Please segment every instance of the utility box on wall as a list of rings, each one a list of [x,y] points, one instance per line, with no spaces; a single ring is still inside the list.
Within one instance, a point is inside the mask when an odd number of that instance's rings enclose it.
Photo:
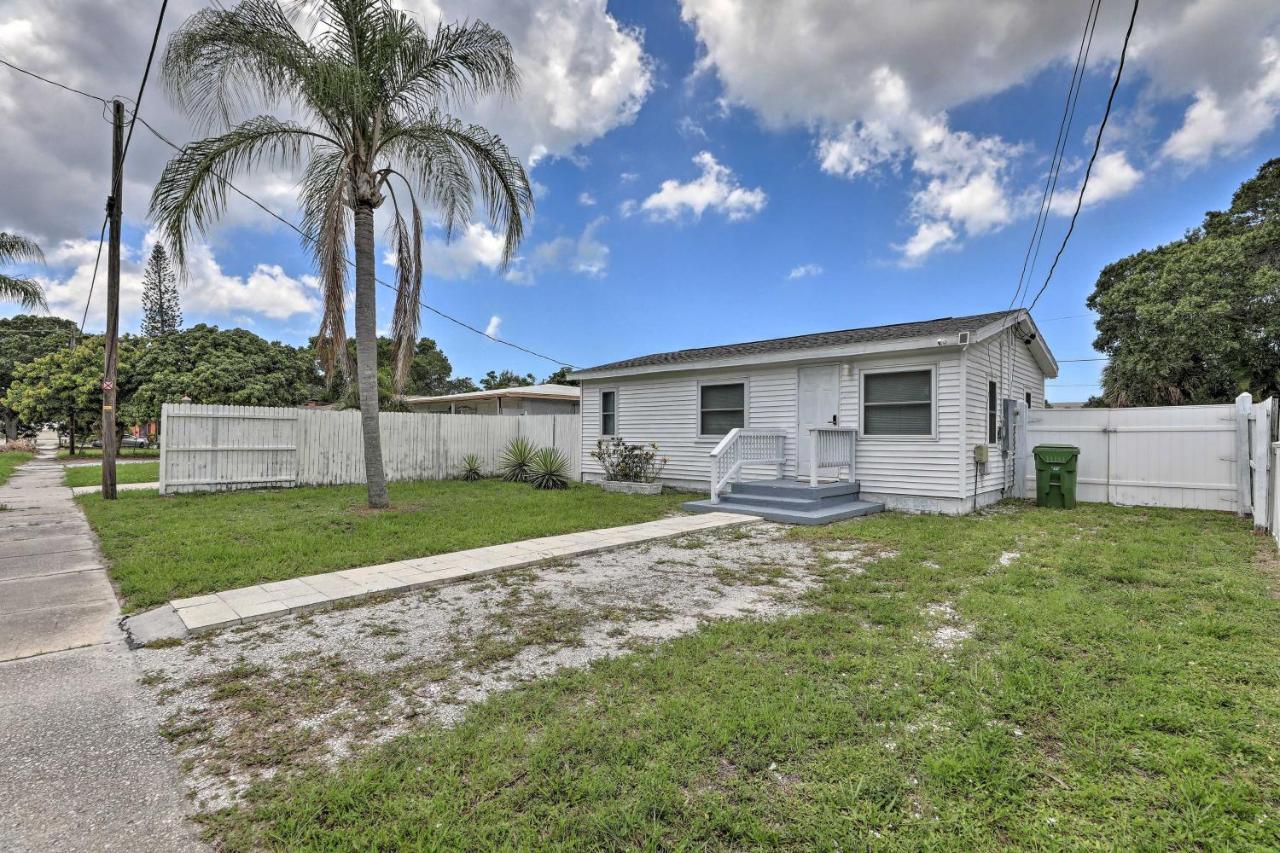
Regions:
[[[986,465],[989,460],[989,449],[987,444],[978,444],[974,446],[974,461],[980,465]]]

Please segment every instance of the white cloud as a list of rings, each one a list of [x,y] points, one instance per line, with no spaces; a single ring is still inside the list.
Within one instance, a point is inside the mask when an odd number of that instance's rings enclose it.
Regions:
[[[795,267],[791,269],[787,276],[787,280],[792,280],[820,275],[825,271],[821,265],[814,263],[807,263]]]
[[[496,338],[500,337],[501,331],[502,318],[498,315],[492,315],[489,320],[484,333],[491,338]]]
[[[1178,161],[1195,164],[1207,161],[1215,152],[1233,153],[1246,147],[1273,126],[1280,111],[1280,42],[1273,38],[1265,41],[1257,81],[1247,88],[1232,95],[1223,96],[1208,86],[1197,90],[1194,102],[1187,108],[1181,125],[1164,144],[1161,153]]]
[[[953,246],[956,234],[950,225],[944,222],[936,221],[921,223],[914,234],[904,244],[894,247],[901,252],[903,265],[911,266],[919,263],[935,250]]]
[[[656,221],[675,221],[687,214],[698,220],[707,209],[723,214],[731,221],[747,219],[761,211],[767,203],[767,196],[762,188],[743,188],[730,168],[719,163],[709,151],[702,151],[693,158],[693,162],[700,168],[702,173],[698,178],[683,183],[673,179],[664,180],[657,191],[646,198],[638,206]]]
[[[1083,199],[1083,206],[1088,207],[1127,194],[1142,181],[1143,173],[1130,164],[1124,151],[1101,153],[1094,165]],[[1058,215],[1069,215],[1074,211],[1079,194],[1079,186],[1069,189],[1061,189],[1055,192],[1050,209]]]
[[[681,136],[691,139],[697,139],[704,140],[708,138],[708,135],[703,127],[695,120],[689,116],[682,116],[677,123],[677,129]]]
[[[579,204],[583,206],[594,206],[598,203],[593,195],[589,192],[584,191],[579,194],[578,199]]]
[[[631,183],[638,179],[639,175],[634,172],[622,172],[619,176],[620,183]]]
[[[539,245],[534,251],[532,265],[538,272],[555,269],[567,269],[575,273],[594,278],[603,277],[607,271],[610,248],[596,237],[597,230],[607,221],[607,217],[597,217],[585,226],[580,235],[575,238],[563,236]]]
[[[302,315],[318,317],[321,307],[319,282],[313,275],[289,275],[279,265],[260,263],[246,276],[227,275],[207,244],[199,242],[190,245],[186,279],[180,286],[180,298],[187,322],[200,318],[241,323],[252,317],[281,321]],[[80,321],[89,295],[98,240],[73,239],[62,241],[45,254],[53,274],[36,276],[45,288],[51,313]],[[142,280],[145,261],[156,238],[152,232],[137,246],[122,245],[120,305],[122,329],[133,329],[141,315]],[[101,329],[105,322],[105,255],[89,306],[87,329]]]
[[[601,0],[402,0],[398,5],[418,15],[423,24],[434,28],[437,21],[485,20],[510,37],[524,85],[516,99],[496,99],[459,110],[460,117],[489,126],[528,164],[549,156],[572,156],[577,148],[634,119],[652,87],[652,73],[640,31],[621,26]],[[102,121],[100,105],[0,67],[0,125],[5,126],[5,150],[23,154],[0,159],[0,229],[31,233],[47,245],[97,234],[109,181],[109,126]],[[137,91],[138,57],[145,55],[153,31],[137,22],[155,20],[154,0],[66,0],[52,5],[45,0],[6,0],[0,23],[0,56],[44,75],[102,96]],[[154,181],[174,152],[141,127],[130,143],[123,213],[128,224],[143,223]],[[144,102],[144,116],[179,145],[200,136],[189,119],[168,103],[162,82],[154,74]],[[290,175],[263,171],[243,185],[271,208],[296,221],[296,188]],[[249,204],[233,197],[224,225],[247,224],[259,230],[284,228]],[[169,6],[162,42],[195,11],[208,6],[207,0],[174,0]]]
[[[504,242],[503,236],[482,223],[471,223],[454,236],[452,240],[446,242],[443,236],[434,236],[427,239],[423,252],[423,264],[426,275],[449,279],[465,279],[481,269],[494,273],[501,267]],[[394,254],[388,254],[383,262],[389,264],[394,263]]]
[[[1019,149],[997,137],[980,137],[950,128],[945,114],[926,115],[916,109],[904,78],[887,68],[878,68],[870,76],[875,95],[863,118],[849,123],[818,141],[818,158],[823,171],[852,179],[882,167],[896,168],[907,162],[918,180],[909,211],[918,226],[929,225],[899,249],[914,252],[908,259],[918,263],[930,249],[951,243],[962,230],[972,236],[995,230],[1012,221],[1014,213],[1006,174]],[[946,240],[937,239],[944,231],[937,225],[946,224]]]
[[[501,134],[515,152],[533,164],[546,157],[571,155],[574,149],[634,120],[652,87],[651,62],[643,50],[643,33],[623,26],[608,12],[606,0],[402,0],[401,6],[419,12],[430,27],[438,21],[484,20],[511,38],[522,77],[521,93],[514,104],[498,99],[481,106],[477,120]]]
[[[1032,0],[914,4],[907,19],[898,0],[863,0],[852,15],[847,0],[681,0],[683,18],[693,27],[702,50],[698,73],[717,76],[727,105],[752,109],[769,128],[805,128],[815,133],[817,161],[826,172],[851,179],[878,170],[906,170],[914,180],[908,211],[917,233],[902,245],[916,251],[954,245],[965,236],[999,229],[1021,212],[1010,174],[1022,150],[1001,139],[954,128],[947,111],[1026,83],[1048,67],[1071,67],[1084,17],[1083,5]],[[1163,0],[1157,11],[1141,11],[1126,69],[1126,87],[1143,89],[1143,104],[1195,98],[1181,126],[1163,146],[1165,156],[1194,165],[1218,151],[1237,150],[1262,136],[1280,117],[1280,51],[1277,47],[1280,5],[1272,0]],[[1089,85],[1100,85],[1114,69],[1129,9],[1104,6],[1093,44]]]

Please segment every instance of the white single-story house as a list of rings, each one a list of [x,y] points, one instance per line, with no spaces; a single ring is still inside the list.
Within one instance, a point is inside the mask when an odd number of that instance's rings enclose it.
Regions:
[[[401,399],[413,412],[502,415],[514,416],[534,414],[578,414],[580,404],[580,389],[574,386],[555,384],[534,385],[433,396],[406,396]]]
[[[1005,400],[1021,400],[1036,409],[1045,405],[1045,379],[1057,376],[1058,365],[1028,311],[1020,309],[652,354],[579,370],[571,375],[582,383],[582,478],[598,481],[603,471],[591,454],[599,439],[619,436],[629,443],[656,443],[669,461],[662,478],[667,485],[704,491],[728,509],[738,501],[732,480],[772,480],[787,488],[775,495],[832,497],[831,478],[859,487],[845,492],[848,497],[903,510],[960,513],[997,501],[1012,489],[1013,461],[1005,452]],[[797,485],[815,485],[829,492],[795,492]]]

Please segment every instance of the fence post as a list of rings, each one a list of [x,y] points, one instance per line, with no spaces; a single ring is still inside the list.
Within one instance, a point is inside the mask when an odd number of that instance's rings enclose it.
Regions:
[[[1251,481],[1251,443],[1249,439],[1249,425],[1252,401],[1251,395],[1246,392],[1239,395],[1235,400],[1236,454],[1237,494],[1237,515],[1244,516],[1250,514],[1252,506]]]
[[[170,403],[162,403],[161,416],[161,423],[159,440],[160,448],[160,457],[158,483],[158,493],[163,497],[166,493],[166,467],[167,457],[166,448],[166,438],[169,427],[167,420],[168,411]]]

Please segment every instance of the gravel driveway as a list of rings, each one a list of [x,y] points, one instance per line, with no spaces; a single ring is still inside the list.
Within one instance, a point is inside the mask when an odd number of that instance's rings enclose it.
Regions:
[[[865,556],[853,550],[822,557],[805,544],[785,538],[783,527],[761,523],[633,547],[372,603],[221,632],[169,648],[138,651],[145,682],[170,716],[163,730],[183,754],[198,808],[213,809],[234,802],[253,780],[337,760],[415,727],[454,724],[470,705],[520,683],[692,631],[709,619],[774,617],[799,611],[819,569],[859,571]]]

